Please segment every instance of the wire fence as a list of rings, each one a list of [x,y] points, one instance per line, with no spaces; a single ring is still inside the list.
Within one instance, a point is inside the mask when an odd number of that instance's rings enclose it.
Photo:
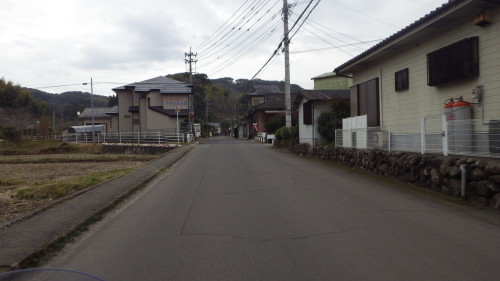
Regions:
[[[484,121],[479,119],[455,120],[448,120],[443,116],[429,116],[420,120],[420,124],[412,124],[388,127],[373,127],[353,129],[337,129],[335,132],[335,141],[337,147],[341,147],[363,149],[377,149],[389,151],[401,151],[416,152],[424,154],[429,153],[437,153],[445,155],[463,155],[493,157],[500,157],[500,119]]]

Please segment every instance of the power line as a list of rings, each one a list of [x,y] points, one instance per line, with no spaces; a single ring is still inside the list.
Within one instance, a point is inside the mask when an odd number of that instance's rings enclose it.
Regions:
[[[64,87],[73,86],[82,85],[83,81],[82,83],[68,84],[60,85],[44,86],[40,87],[36,87],[32,86],[26,88],[29,88],[40,89],[53,88]]]
[[[226,55],[230,55],[233,51],[234,53],[228,60],[233,58],[242,52],[246,50],[253,49],[262,43],[269,38],[276,29],[280,22],[278,22],[263,32],[259,34],[260,31],[275,19],[279,12],[274,15],[266,22],[252,33],[248,35],[245,39],[240,41],[240,42],[225,53],[217,58],[218,59]],[[207,66],[218,61],[214,60],[204,65]],[[249,44],[242,45],[248,41],[252,43]],[[244,46],[238,50],[237,49],[241,46],[240,45]]]
[[[80,82],[82,83],[66,84],[57,85],[45,86],[39,86],[41,87],[35,86],[28,86],[25,88],[41,89],[56,88],[74,86],[79,86],[86,85],[84,84],[89,82]],[[94,85],[99,84],[110,84],[125,85],[130,83],[116,82],[93,82]]]
[[[238,22],[234,25],[232,24],[239,18],[236,18],[232,21],[230,25],[233,25],[233,27],[218,39],[214,37],[215,42],[206,49],[201,48],[203,49],[198,50],[198,52],[203,53],[209,53],[211,52],[213,48],[215,48],[227,40],[226,38],[236,31],[238,26],[242,23],[241,22],[245,20],[247,16],[249,16],[252,12],[257,6],[258,5],[262,4],[262,0],[254,0],[254,2],[250,5],[254,5],[251,9],[250,6],[245,9],[244,13],[247,12],[244,16],[240,18]],[[225,28],[223,29],[225,30],[231,26],[229,26]],[[259,2],[255,4],[253,4],[257,1]],[[247,10],[250,8],[248,12]]]
[[[308,14],[302,22],[298,28],[290,38],[290,40],[295,36],[302,26],[307,20],[311,14],[315,9],[321,1],[322,0],[318,0],[315,5],[309,12]],[[297,23],[300,19],[300,16],[297,20]],[[312,0],[311,0],[311,4],[312,2]],[[305,10],[304,11],[305,13]]]
[[[271,31],[265,33],[256,40],[253,44],[249,45],[248,45],[246,49],[244,48],[239,51],[231,57],[218,66],[211,70],[209,73],[214,74],[220,71],[226,67],[231,65],[238,61],[241,58],[252,52],[264,42],[270,38],[276,30],[278,26],[274,26]]]
[[[378,40],[373,40],[362,42],[354,43],[350,44],[338,45],[329,47],[319,48],[307,50],[295,51],[289,53],[306,53],[310,52],[323,51],[337,48],[350,47],[355,46],[358,44],[376,43],[381,41],[384,39],[376,39]]]
[[[200,49],[204,47],[205,45],[205,43],[209,42],[215,34],[221,30],[221,28],[225,26],[239,11],[249,0],[246,0],[226,22],[222,25],[211,35],[206,39],[198,46],[194,49]]]
[[[322,41],[332,46],[333,47],[337,47],[334,44],[328,41],[322,37],[319,36],[305,27],[304,26],[304,30],[308,31],[310,33],[314,36],[321,40]],[[349,56],[354,57],[354,55],[346,51],[339,48],[336,48],[343,52],[349,55]]]
[[[344,33],[342,33],[333,29],[329,27],[314,21],[310,19],[307,24],[308,24],[318,30],[320,30],[319,28],[314,26],[315,25],[317,25],[323,28],[334,32],[335,33],[343,36],[354,40],[358,42],[362,42],[364,41],[359,40],[359,39]],[[323,33],[327,34],[326,32],[322,31]],[[371,45],[368,45],[368,47],[371,47]],[[328,35],[332,37],[334,36],[330,35]],[[365,41],[365,42],[369,42],[370,41]]]
[[[256,21],[243,33],[233,40],[228,44],[221,49],[203,58],[205,59],[209,58],[221,52],[228,47],[238,40],[248,32],[257,24],[264,18],[264,16],[268,14],[271,10],[278,2],[278,1],[270,8]],[[248,35],[246,39],[250,38],[257,32],[274,19],[274,16],[263,24],[259,27],[258,27],[256,31],[249,35]],[[240,45],[246,41],[240,41],[235,47],[239,46]],[[235,49],[233,47],[232,49],[227,52],[229,52]]]
[[[285,40],[287,34],[285,34],[285,35],[281,41],[276,49],[271,56],[265,63],[249,81],[253,80],[270,62],[277,54],[278,52],[281,48]],[[295,23],[289,31],[288,29],[288,33],[290,33],[296,25],[300,19],[305,13],[311,4],[312,4],[313,0],[310,0],[309,4],[308,4]],[[287,8],[286,12],[285,10],[282,12],[287,13],[288,13],[288,6],[283,8]]]
[[[208,50],[198,52],[205,54],[202,56],[212,56],[218,47],[219,47],[233,37],[236,36],[239,31],[245,30],[244,26],[250,22],[263,8],[262,4],[266,5],[268,3],[260,2],[255,5],[251,10],[252,14],[248,14],[239,21],[238,24],[233,27],[226,35],[219,39],[219,41],[214,43]],[[234,41],[227,45],[231,45],[235,40],[232,40]],[[243,33],[250,31],[248,29]],[[246,18],[246,22],[242,23]],[[221,48],[223,49],[228,46]],[[269,8],[268,12],[271,10]],[[260,20],[259,19],[256,23]]]
[[[387,22],[384,21],[369,15],[362,12],[358,10],[344,4],[337,1],[331,1],[337,4],[345,7],[359,14],[370,18],[374,20],[384,24],[387,25],[394,27],[398,29],[400,29],[402,28],[391,23]]]

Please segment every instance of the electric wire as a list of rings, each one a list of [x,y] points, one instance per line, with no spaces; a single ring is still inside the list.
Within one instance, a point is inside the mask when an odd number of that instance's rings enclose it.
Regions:
[[[220,34],[224,33],[229,28],[231,28],[236,20],[240,17],[247,12],[247,10],[258,0],[253,0],[253,1],[241,14],[236,17],[229,23],[224,28],[224,26],[234,15],[238,13],[237,12],[224,24],[217,30],[219,30],[223,27],[219,34],[210,36],[210,39],[200,46],[196,48],[197,50],[201,51],[209,44],[211,44],[211,42],[216,41],[219,36],[225,36]],[[248,0],[237,10],[239,11],[248,1]]]
[[[339,41],[345,44],[351,44],[351,42],[346,41],[332,35],[322,30],[315,26],[308,23],[306,23],[306,25],[331,38],[337,41]],[[330,45],[332,46],[336,46],[336,44],[334,44],[328,41],[323,37],[320,36],[311,30],[304,27],[304,29],[310,33],[315,37],[319,38],[321,41],[326,42]],[[359,44],[352,44],[352,46],[353,46],[361,50],[361,51],[365,51],[367,49],[359,46],[357,45]],[[361,42],[363,41],[361,41],[356,39],[356,41]],[[294,33],[294,35],[296,34],[298,33]]]
[[[260,37],[261,38],[255,41],[245,49],[242,49],[236,53],[231,57],[225,61],[220,65],[209,72],[210,74],[214,74],[219,72],[225,68],[230,66],[237,62],[238,60],[252,52],[264,42],[268,40],[273,34],[276,30],[280,23],[278,23],[274,28],[267,33]]]
[[[203,58],[203,59],[207,59],[221,52],[228,47],[238,40],[243,36],[247,34],[248,31],[249,33],[251,29],[263,19],[265,15],[266,15],[270,12],[272,8],[274,8],[279,1],[278,1],[270,8],[256,21],[245,31],[245,33],[240,34],[240,35],[225,46],[217,51]],[[274,15],[272,18],[262,25],[263,26],[273,19],[274,19]],[[240,43],[237,44],[237,46],[241,45],[241,44],[246,41],[241,40]],[[247,37],[247,39],[253,35],[253,33]],[[234,49],[234,48],[228,51],[229,52]],[[259,29],[258,27],[257,32]]]
[[[258,1],[250,10],[225,34],[205,50],[199,50],[198,53],[209,53],[215,48],[216,48],[228,40],[227,38],[230,38],[236,31],[241,30],[242,25],[241,27],[240,25],[247,17],[251,15],[254,9],[264,3],[263,0],[255,0]]]
[[[225,26],[239,11],[249,0],[246,0],[233,14],[226,22],[222,25],[211,35],[206,39],[199,45],[194,49],[200,49],[205,46],[206,43],[210,41],[215,34]]]
[[[311,14],[315,9],[321,1],[322,0],[318,0],[315,5],[316,6],[313,6],[307,15],[302,22],[298,28],[294,33],[289,39],[290,41],[301,28],[303,25],[307,20]],[[297,18],[297,23],[300,19],[300,16],[298,20]],[[312,0],[311,0],[311,4],[312,2]]]
[[[312,25],[310,26],[316,25],[323,28],[331,31],[335,33],[343,36],[349,38],[358,42],[371,42],[369,41],[362,41],[357,38],[354,37],[344,33],[342,33],[329,27],[314,21],[314,20],[309,19],[307,23],[305,24]],[[367,45],[369,49],[371,47],[372,47],[371,45]],[[319,30],[318,26],[317,28],[316,26],[315,28]],[[322,31],[323,32],[326,34],[326,32]]]
[[[241,40],[239,43],[234,46],[224,54],[218,57],[217,59],[224,56],[228,55],[233,51],[238,48],[243,44],[248,42],[252,42],[250,45],[254,43],[264,36],[270,31],[276,29],[276,23],[272,26],[259,35],[255,35],[257,34],[272,22],[279,14],[279,12],[278,12],[265,22],[258,28],[253,32],[246,37],[245,40]],[[247,44],[239,51],[235,52],[238,53],[246,48],[248,48],[249,44]],[[217,60],[213,60],[212,62],[205,64],[205,66],[213,63]],[[278,25],[281,22],[277,22]]]
[[[352,44],[337,45],[329,47],[328,47],[319,48],[306,50],[294,51],[289,52],[293,54],[305,53],[321,51],[324,51],[339,48],[357,46],[355,45],[362,44],[377,43],[383,40],[384,39],[375,39],[377,40],[372,40],[363,42],[351,43]]]
[[[238,27],[238,29],[233,28],[234,32],[230,35],[225,37],[225,39],[221,40],[217,43],[210,49],[202,53],[204,57],[212,56],[217,53],[217,48],[235,36],[237,36],[238,32],[242,30],[246,24],[250,22],[261,10],[257,10],[253,15],[252,15],[248,18],[246,22],[245,22],[239,26],[235,26],[235,28]],[[236,39],[235,39],[221,49],[219,49],[219,52],[224,49],[228,46],[232,44]],[[251,27],[245,31],[239,37],[243,36],[245,33],[249,31]],[[259,6],[260,9],[263,9],[261,8],[263,7]],[[259,4],[264,4],[264,2],[263,2]],[[276,3],[272,6],[276,5],[277,1]]]
[[[393,27],[397,29],[401,29],[401,27],[399,26],[397,26],[391,23],[387,22],[384,21],[369,15],[362,12],[349,6],[344,4],[337,1],[331,1],[339,5],[344,6],[344,7],[349,9],[359,14],[372,19],[379,22],[389,26]]]
[[[201,67],[206,67],[215,63],[218,62],[221,57],[229,56],[229,58],[224,61],[220,64],[206,73],[213,74],[223,69],[227,66],[234,64],[238,59],[249,53],[259,46],[264,42],[271,36],[272,36],[281,22],[281,20],[276,20],[281,11],[281,9],[275,13],[265,22],[254,31],[225,53],[216,59],[202,65]]]
[[[314,0],[310,0],[310,1],[306,7],[298,18],[294,24],[291,29],[288,30],[288,32],[287,36],[284,36],[280,43],[279,42],[278,46],[271,56],[257,72],[249,81],[249,83],[259,75],[263,70],[272,60],[277,54],[278,52],[281,48],[285,40],[296,25],[300,19],[305,13],[308,9]],[[285,13],[289,14],[289,7],[284,7],[283,10],[283,14]]]

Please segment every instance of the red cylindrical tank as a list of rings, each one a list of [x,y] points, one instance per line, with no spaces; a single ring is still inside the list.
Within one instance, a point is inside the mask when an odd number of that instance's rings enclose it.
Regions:
[[[444,112],[447,120],[448,142],[448,148],[451,153],[469,153],[473,151],[473,139],[472,135],[473,131],[471,104],[470,102],[464,101],[462,97],[459,97],[456,101],[451,98],[446,101],[444,107]]]

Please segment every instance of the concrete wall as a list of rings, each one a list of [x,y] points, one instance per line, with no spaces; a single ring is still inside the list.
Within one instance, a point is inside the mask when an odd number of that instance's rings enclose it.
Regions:
[[[133,131],[132,126],[132,113],[129,112],[129,106],[133,105],[133,96],[131,91],[121,91],[117,93],[118,100],[119,120],[119,124],[118,131],[123,132],[131,132]]]
[[[170,133],[175,133],[176,131],[176,116],[170,117],[160,113],[150,110],[148,110],[148,116],[147,114],[148,124],[148,129],[149,131],[160,130]],[[181,123],[184,117],[179,117],[179,123]]]
[[[473,119],[482,119],[484,109],[484,119],[497,119],[500,115],[500,78],[498,70],[500,66],[500,8],[496,8],[490,15],[492,24],[481,28],[471,23],[472,16],[463,18],[459,24],[452,29],[444,30],[437,36],[416,42],[403,51],[394,50],[389,57],[376,64],[368,65],[363,70],[353,74],[355,85],[379,77],[382,91],[381,100],[382,109],[381,126],[388,127],[408,124],[412,124],[425,116],[442,114],[444,101],[449,97],[464,96],[465,100],[472,102],[472,89],[478,85],[484,85],[484,102],[482,106],[473,105]],[[463,39],[479,35],[480,76],[432,87],[427,85],[427,69],[426,54]],[[409,67],[409,89],[395,93],[394,84],[395,72]]]

